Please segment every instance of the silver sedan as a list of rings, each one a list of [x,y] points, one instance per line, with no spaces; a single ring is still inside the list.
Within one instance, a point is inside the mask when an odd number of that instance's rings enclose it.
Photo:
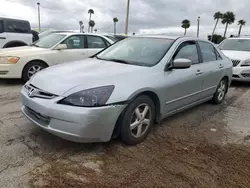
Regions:
[[[120,136],[121,140],[127,144],[138,144],[144,140],[155,122],[159,122],[164,118],[209,100],[219,105],[224,99],[231,81],[232,73],[232,62],[226,57],[210,42],[196,38],[184,37],[150,36],[139,36],[128,38],[117,43],[88,59],[71,63],[67,63],[45,69],[32,77],[22,88],[21,95],[22,112],[33,122],[46,131],[65,139],[77,142],[107,142],[113,137]]]

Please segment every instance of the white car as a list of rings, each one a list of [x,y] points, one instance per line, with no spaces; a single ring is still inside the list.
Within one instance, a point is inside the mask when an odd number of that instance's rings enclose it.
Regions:
[[[243,37],[245,38],[229,38],[224,40],[219,46],[219,47],[224,54],[231,59],[231,60],[233,64],[233,80],[244,81],[250,81],[250,38],[249,38]]]
[[[30,24],[28,21],[24,20],[13,19],[7,18],[0,18],[0,48],[4,48],[17,47],[29,45],[33,42],[33,37],[31,29]]]
[[[0,50],[0,78],[21,78],[26,81],[37,72],[47,67],[61,63],[82,60],[91,56],[95,54],[101,50],[107,47],[114,42],[108,38],[104,36],[95,34],[73,33],[54,33],[43,38],[30,46],[5,49]]]

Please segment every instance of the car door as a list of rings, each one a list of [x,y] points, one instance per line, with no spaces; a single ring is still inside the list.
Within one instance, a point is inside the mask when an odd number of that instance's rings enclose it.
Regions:
[[[224,64],[224,62],[216,49],[213,45],[208,42],[202,41],[198,41],[199,48],[201,53],[202,62],[200,65],[202,73],[201,75],[202,79],[202,89],[201,96],[204,98],[210,97],[214,94],[219,83],[223,76]]]
[[[101,37],[93,35],[88,35],[86,36],[87,42],[87,49],[86,49],[88,56],[91,56],[99,52],[100,51],[104,48],[108,47],[108,42],[104,39]]]
[[[165,95],[165,111],[164,109],[166,115],[181,109],[189,106],[195,103],[200,101],[201,99],[200,93],[202,85],[202,81],[200,75],[200,56],[198,52],[197,45],[195,41],[186,41],[179,45],[179,46],[171,59],[172,63],[175,59],[182,58],[188,59],[192,61],[191,67],[186,69],[172,69],[165,72],[165,83],[166,83],[164,95]]]
[[[58,64],[66,62],[70,62],[75,61],[82,60],[88,57],[88,55],[86,51],[85,38],[85,36],[83,35],[72,35],[70,36],[60,43],[60,44],[64,44],[68,47],[65,49],[59,50],[55,50],[54,48],[54,52],[56,53],[53,59],[54,64]]]

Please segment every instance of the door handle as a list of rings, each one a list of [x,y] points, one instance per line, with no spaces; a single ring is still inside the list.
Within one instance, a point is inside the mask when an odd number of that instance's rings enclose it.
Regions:
[[[196,76],[197,75],[203,74],[203,72],[199,70],[197,70],[196,72]]]
[[[219,68],[223,68],[225,66],[221,64],[220,63]]]

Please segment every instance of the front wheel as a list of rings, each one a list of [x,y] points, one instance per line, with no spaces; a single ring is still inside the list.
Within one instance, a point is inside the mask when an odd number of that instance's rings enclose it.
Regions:
[[[43,62],[35,61],[29,63],[24,67],[22,75],[22,79],[26,82],[36,73],[47,67]]]
[[[227,92],[228,88],[228,83],[226,79],[224,77],[220,82],[214,95],[212,101],[216,104],[221,104],[223,101]]]
[[[125,110],[121,118],[121,140],[126,144],[130,145],[134,145],[138,144],[144,140],[148,134],[154,122],[155,116],[155,106],[152,100],[147,96],[143,95],[136,98]]]

